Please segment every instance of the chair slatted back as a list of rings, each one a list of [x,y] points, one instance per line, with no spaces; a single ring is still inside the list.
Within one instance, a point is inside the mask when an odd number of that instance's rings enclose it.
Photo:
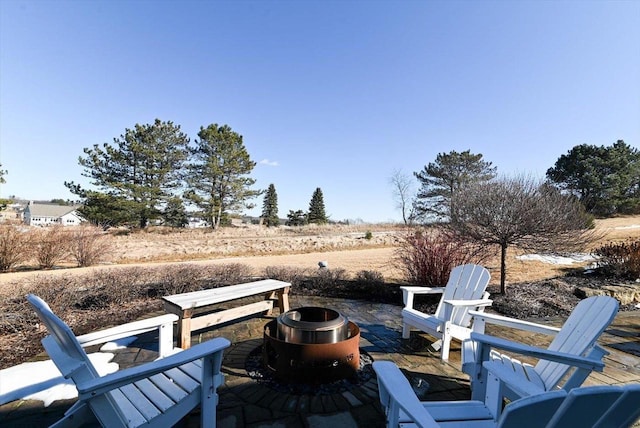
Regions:
[[[445,289],[434,315],[439,319],[444,319],[445,315],[444,300],[474,300],[486,298],[485,293],[490,280],[490,274],[488,270],[482,266],[473,264],[468,264],[455,267],[452,269]],[[469,311],[477,308],[465,308],[455,308],[450,319],[453,324],[465,327],[469,327],[471,322],[471,318]]]
[[[594,426],[594,428],[628,427],[638,420],[640,416],[640,384],[631,384],[623,386],[625,390],[622,395],[606,412]]]
[[[99,377],[98,373],[72,331],[67,324],[54,314],[46,302],[34,295],[28,295],[27,300],[33,307],[41,322],[45,325],[50,335],[42,341],[46,348],[55,347],[49,355],[52,359],[65,378],[71,378],[80,382]]]
[[[622,396],[624,391],[623,387],[617,386],[598,386],[596,387],[590,387],[576,388],[570,391],[567,397],[547,426],[549,428],[561,428],[573,426],[578,427],[593,427],[609,409],[618,407],[616,404],[617,400]]]
[[[552,419],[567,397],[567,392],[563,390],[556,390],[519,399],[506,406],[498,422],[498,427],[503,428],[537,428],[546,426],[546,423]]]
[[[615,298],[604,296],[594,296],[583,300],[577,305],[547,349],[569,354],[585,356],[591,350],[602,333],[614,319],[618,311],[619,304]],[[568,370],[568,366],[559,363],[541,359],[536,365],[535,369],[542,379],[548,389],[559,383]]]
[[[98,373],[72,331],[67,324],[54,314],[46,302],[37,296],[30,294],[27,299],[34,309],[39,318],[48,330],[49,335],[42,340],[42,344],[56,366],[65,378],[71,378],[76,385],[100,377]],[[110,421],[111,426],[126,426],[127,417],[118,405],[118,401],[113,391],[98,397],[89,404],[98,419],[102,421]]]

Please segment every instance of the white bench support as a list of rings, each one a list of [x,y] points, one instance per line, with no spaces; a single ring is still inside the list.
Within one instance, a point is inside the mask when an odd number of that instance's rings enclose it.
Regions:
[[[262,312],[271,315],[276,298],[281,314],[289,310],[289,302],[288,295],[291,284],[286,282],[270,279],[247,283],[167,296],[162,297],[165,311],[179,316],[178,327],[178,334],[179,346],[184,349],[188,349],[191,344],[191,336],[192,332],[251,315]],[[219,310],[219,304],[225,302],[255,295],[264,295],[265,300],[225,310]]]

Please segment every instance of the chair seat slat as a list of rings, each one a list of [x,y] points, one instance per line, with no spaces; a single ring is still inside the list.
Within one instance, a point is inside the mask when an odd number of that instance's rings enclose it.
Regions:
[[[186,364],[179,367],[182,371],[190,376],[194,381],[199,382],[201,381],[202,375],[201,360],[198,360],[199,365],[196,365],[195,362],[193,363]]]
[[[140,390],[135,384],[130,384],[119,388],[124,396],[138,411],[148,422],[162,413]]]
[[[166,372],[165,372],[173,381],[175,383],[188,392],[192,391],[199,387],[199,383],[197,382],[187,374],[178,368],[173,368]]]
[[[147,423],[148,421],[129,400],[123,392],[119,389],[116,389],[106,394],[116,403],[118,411],[126,420],[127,427],[137,427]],[[100,417],[101,413],[100,409],[94,409],[94,403],[90,402],[89,404],[92,408],[97,417]],[[101,421],[103,425],[107,423],[115,425],[115,421]]]
[[[183,400],[188,394],[185,390],[178,385],[173,382],[168,376],[164,374],[159,374],[148,378],[153,382],[155,386],[171,399],[176,402]]]
[[[164,412],[171,407],[177,403],[172,399],[159,388],[149,379],[144,379],[144,380],[136,382],[135,385],[138,389],[160,412]]]

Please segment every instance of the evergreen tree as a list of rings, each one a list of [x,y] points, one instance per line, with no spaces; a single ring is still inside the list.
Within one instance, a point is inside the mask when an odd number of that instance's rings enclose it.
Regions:
[[[257,164],[251,160],[244,145],[242,136],[234,131],[227,125],[210,124],[207,128],[201,127],[194,147],[189,150],[191,156],[186,179],[188,190],[185,194],[186,198],[197,205],[202,211],[203,216],[215,230],[227,220],[230,211],[238,211],[244,208],[251,209],[254,205],[247,202],[262,193],[249,188],[256,182],[247,176]]]
[[[325,207],[323,199],[323,194],[321,189],[317,188],[314,192],[311,199],[309,207],[308,218],[308,223],[313,224],[326,224],[328,221],[325,211]]]
[[[431,217],[438,219],[449,218],[452,210],[451,203],[453,193],[470,184],[487,182],[496,176],[496,167],[492,167],[492,163],[482,160],[483,154],[473,154],[468,150],[460,153],[455,151],[438,154],[435,161],[428,164],[421,171],[413,173],[421,185],[416,197],[414,209],[417,215],[422,218]]]
[[[183,201],[180,197],[173,197],[168,200],[163,214],[163,217],[166,224],[172,227],[183,228],[188,224],[188,217],[184,206]]]
[[[302,226],[308,223],[307,215],[301,210],[293,211],[291,209],[287,215],[287,219],[286,226]]]
[[[559,188],[576,196],[582,203],[587,211],[595,215],[606,216],[618,214],[632,214],[640,212],[640,152],[636,149],[631,147],[622,140],[619,140],[610,147],[583,144],[573,147],[567,154],[560,156],[553,167],[546,172],[547,178]]]
[[[124,134],[114,139],[113,144],[95,145],[91,148],[84,148],[85,157],[79,157],[79,163],[84,169],[83,176],[91,178],[93,184],[104,194],[119,200],[125,200],[137,219],[138,225],[142,228],[146,227],[149,220],[161,216],[161,207],[180,185],[180,173],[186,158],[186,150],[189,140],[185,134],[180,131],[180,126],[157,119],[153,124],[137,125],[132,129],[126,129]],[[70,191],[79,196],[86,195],[84,189],[72,182],[64,182]]]
[[[6,199],[0,199],[0,211],[4,210],[10,202],[10,200]],[[5,183],[5,179],[4,177],[7,173],[7,171],[1,169],[2,168],[2,164],[0,164],[0,179],[0,184]]]
[[[265,225],[269,227],[279,225],[278,208],[277,193],[274,184],[270,184],[264,198],[262,212],[262,217]]]

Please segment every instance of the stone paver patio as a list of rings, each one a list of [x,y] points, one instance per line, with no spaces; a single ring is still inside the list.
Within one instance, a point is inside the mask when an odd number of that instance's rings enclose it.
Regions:
[[[384,427],[384,418],[378,400],[377,383],[369,366],[357,383],[342,382],[339,386],[303,391],[290,391],[282,386],[256,380],[247,369],[248,358],[261,346],[264,325],[272,318],[266,317],[255,317],[191,336],[193,344],[217,336],[225,336],[233,345],[226,351],[223,363],[226,383],[218,389],[220,399],[217,411],[218,426],[224,428],[293,427],[312,428],[319,427]],[[314,306],[330,307],[342,313],[359,326],[361,331],[360,351],[373,360],[392,360],[401,368],[423,400],[467,400],[470,395],[468,378],[459,370],[460,363],[459,349],[453,347],[449,363],[441,363],[438,355],[429,351],[430,337],[416,332],[406,341],[401,339],[401,307],[353,300],[291,296],[291,307]],[[612,384],[640,382],[640,311],[620,313],[600,341],[611,354],[605,358],[606,367],[603,373],[593,373],[585,384]],[[45,408],[40,401],[16,401],[0,407],[0,427],[40,427],[56,422],[75,400],[64,400]],[[118,351],[114,359],[122,368],[154,359],[156,355],[153,335],[143,335],[125,350]],[[488,333],[546,347],[547,338],[537,335],[516,335],[500,327],[489,327]],[[200,424],[197,410],[182,422],[184,427],[195,427]],[[544,321],[561,326],[563,319]]]

